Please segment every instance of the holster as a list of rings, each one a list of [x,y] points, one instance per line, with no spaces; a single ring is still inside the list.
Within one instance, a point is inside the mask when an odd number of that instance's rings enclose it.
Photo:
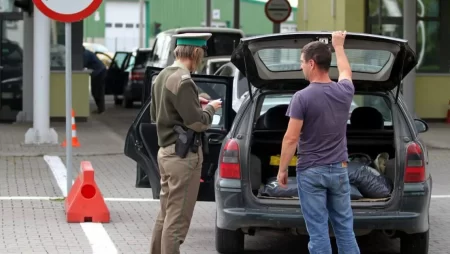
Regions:
[[[193,143],[194,139],[194,132],[189,129],[186,132],[181,126],[177,125],[174,127],[174,131],[178,134],[178,137],[175,144],[175,152],[179,157],[184,158],[186,157]]]

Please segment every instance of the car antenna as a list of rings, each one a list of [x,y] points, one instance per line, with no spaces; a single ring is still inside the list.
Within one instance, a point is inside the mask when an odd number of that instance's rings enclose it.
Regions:
[[[246,58],[244,54],[244,59],[245,73],[246,71],[245,75],[247,80],[248,89],[251,102],[253,102],[253,96],[251,86],[248,75],[248,71],[247,67]]]

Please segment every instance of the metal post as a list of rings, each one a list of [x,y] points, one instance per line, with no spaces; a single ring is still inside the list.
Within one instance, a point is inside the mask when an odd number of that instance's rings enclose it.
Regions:
[[[25,135],[25,144],[58,144],[58,136],[56,132],[53,128],[50,128],[50,46],[50,19],[43,14],[35,5],[34,8],[33,35],[33,89],[33,127],[28,130]]]
[[[417,1],[405,0],[403,2],[403,34],[404,39],[408,40],[409,46],[416,52],[416,44],[417,22],[416,15]],[[412,115],[415,115],[415,89],[416,71],[415,67],[406,77],[403,81],[403,96],[406,104],[408,108]]]
[[[281,24],[279,23],[275,23],[274,21],[273,26],[273,33],[280,33],[281,28]]]
[[[211,19],[212,11],[211,0],[206,0],[206,17],[205,26],[207,27],[211,27]]]
[[[237,29],[240,29],[240,0],[234,0],[234,4],[233,21],[233,27]]]
[[[72,186],[72,113],[71,115],[72,109],[72,34],[72,30],[71,23],[65,23],[65,60],[66,84],[65,88],[66,106],[66,158],[67,180],[67,196]]]
[[[144,32],[144,9],[145,7],[144,0],[139,0],[139,36],[139,44],[138,44],[140,48],[143,48]]]

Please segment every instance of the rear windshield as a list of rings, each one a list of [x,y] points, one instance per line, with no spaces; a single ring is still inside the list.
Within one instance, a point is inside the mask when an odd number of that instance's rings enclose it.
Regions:
[[[239,34],[235,33],[212,33],[212,34],[211,38],[207,41],[207,56],[216,56],[231,55],[233,51],[240,41],[240,39],[243,37]]]
[[[376,73],[382,70],[392,56],[391,52],[387,51],[379,50],[346,49],[345,51],[353,71],[357,72]],[[256,52],[261,60],[270,71],[278,72],[283,71],[296,71],[300,70],[301,61],[300,63],[301,49],[283,48],[279,49],[270,49],[263,49]],[[331,66],[335,67],[337,66],[335,54],[333,52],[332,57]]]
[[[134,66],[139,67],[143,67],[147,64],[146,63],[150,56],[151,51],[138,51],[136,57],[134,59]]]
[[[392,126],[392,116],[390,108],[387,99],[384,97],[376,95],[363,95],[355,94],[349,111],[349,117],[348,124],[350,124],[350,118],[351,114],[356,108],[361,107],[370,107],[374,108],[382,114],[384,121],[384,126]],[[273,107],[279,105],[289,105],[292,98],[293,94],[272,94],[264,96],[262,106],[260,112],[257,116],[263,115],[268,110]]]
[[[208,39],[207,44],[207,56],[222,56],[231,55],[236,46],[239,44],[241,38],[242,38],[241,34],[237,33],[223,32],[211,32],[212,36]],[[196,32],[194,31],[189,31],[192,32]]]

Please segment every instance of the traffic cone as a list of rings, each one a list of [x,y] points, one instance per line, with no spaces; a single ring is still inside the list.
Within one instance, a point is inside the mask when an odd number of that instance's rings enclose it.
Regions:
[[[449,100],[447,115],[446,123],[450,124],[450,102]]]
[[[65,209],[67,222],[72,223],[94,222],[95,223],[108,223],[110,220],[110,212],[100,191],[94,179],[94,170],[91,163],[88,161],[82,161],[80,165],[80,173],[70,190],[65,201]]]
[[[80,144],[78,140],[77,135],[75,119],[75,114],[73,108],[71,114],[72,132],[72,147],[80,147]],[[66,138],[62,143],[62,147],[66,147],[67,143],[66,141],[67,137]]]

